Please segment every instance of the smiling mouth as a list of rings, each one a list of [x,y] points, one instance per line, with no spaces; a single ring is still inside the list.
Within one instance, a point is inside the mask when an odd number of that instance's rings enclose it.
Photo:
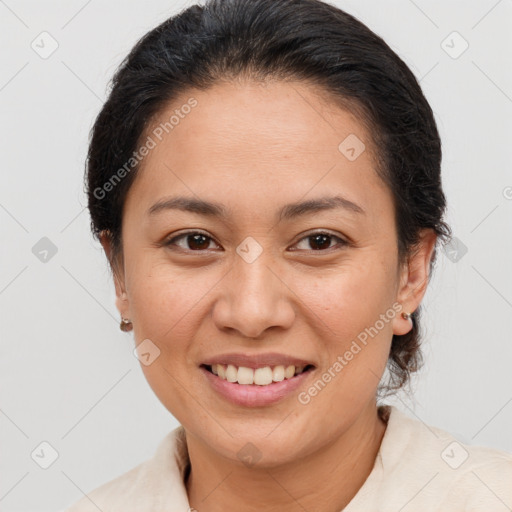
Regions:
[[[219,378],[228,382],[251,386],[267,386],[285,380],[289,380],[302,374],[313,370],[315,366],[310,364],[303,366],[286,365],[266,366],[255,369],[247,367],[221,364],[207,365],[200,365]]]

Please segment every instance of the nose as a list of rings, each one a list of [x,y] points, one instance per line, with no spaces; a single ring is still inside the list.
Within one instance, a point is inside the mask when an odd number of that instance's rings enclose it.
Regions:
[[[215,323],[220,330],[236,330],[240,336],[248,338],[260,338],[267,329],[273,328],[289,329],[293,323],[295,316],[293,305],[295,295],[279,275],[277,265],[269,258],[265,258],[263,254],[250,264],[242,258],[236,257],[231,270],[218,285],[220,294],[214,306],[212,316]]]

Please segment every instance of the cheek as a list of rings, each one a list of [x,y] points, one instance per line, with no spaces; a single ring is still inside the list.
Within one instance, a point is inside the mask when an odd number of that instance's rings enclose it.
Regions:
[[[131,306],[134,313],[134,325],[138,325],[141,335],[163,342],[171,347],[179,348],[180,340],[192,339],[199,326],[197,311],[201,309],[201,299],[206,300],[205,293],[214,286],[216,280],[209,279],[205,273],[200,277],[186,274],[178,277],[174,272],[159,272],[142,280],[140,286],[133,288],[131,295]]]
[[[331,383],[314,399],[319,412],[325,407],[331,407],[334,403],[357,408],[359,401],[373,395],[386,365],[393,333],[393,319],[397,312],[392,308],[393,300],[393,273],[389,270],[391,262],[385,261],[379,262],[376,252],[367,251],[361,259],[339,267],[329,275],[325,276],[320,280],[307,281],[302,289],[305,304],[316,314],[311,316],[312,320],[320,330],[319,334],[325,354],[320,379]]]
[[[185,424],[201,421],[207,422],[207,418],[201,418],[202,410],[196,411],[193,421],[187,417],[191,408],[189,391],[191,362],[189,357],[204,318],[203,301],[208,300],[207,291],[213,288],[218,279],[199,269],[186,271],[174,268],[167,264],[137,265],[137,277],[133,277],[130,295],[130,304],[134,325],[134,336],[138,344],[148,339],[158,347],[159,354],[150,365],[141,364],[141,368],[148,383],[162,404],[178,418],[180,422]]]
[[[126,261],[126,276],[130,293],[130,309],[134,323],[134,328],[138,327],[140,334],[146,338],[152,338],[173,345],[172,342],[190,338],[197,328],[197,311],[201,309],[204,300],[208,300],[208,291],[215,289],[215,285],[221,276],[214,270],[214,266],[185,267],[172,264],[164,250],[149,250],[145,251],[140,249],[131,253],[133,257]]]
[[[361,253],[358,258],[344,263],[330,270],[312,278],[302,276],[299,289],[301,299],[326,325],[331,331],[331,335],[339,335],[341,340],[346,340],[373,323],[392,306],[394,285],[393,274],[390,270],[390,262],[377,260],[368,250],[367,254]]]

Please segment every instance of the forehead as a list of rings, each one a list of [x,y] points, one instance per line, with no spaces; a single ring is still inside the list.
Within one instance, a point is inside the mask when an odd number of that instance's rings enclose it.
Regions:
[[[145,135],[151,137],[155,144],[143,161],[129,195],[137,197],[137,205],[149,207],[157,200],[173,192],[233,204],[234,210],[243,205],[293,202],[303,198],[322,196],[334,191],[360,204],[385,208],[384,203],[390,201],[389,193],[375,172],[372,142],[364,124],[351,113],[326,100],[325,93],[311,85],[295,82],[256,83],[252,82],[225,82],[204,90],[189,89],[176,98],[154,118]],[[376,194],[382,194],[380,206]]]

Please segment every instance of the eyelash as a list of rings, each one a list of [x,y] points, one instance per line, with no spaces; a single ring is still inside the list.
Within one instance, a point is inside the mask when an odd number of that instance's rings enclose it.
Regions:
[[[202,235],[206,238],[216,243],[214,239],[205,233],[200,231],[189,231],[180,234],[167,240],[163,243],[164,246],[169,247],[175,244],[176,241],[191,235]],[[296,245],[302,241],[315,236],[321,235],[325,235],[333,239],[338,239],[338,245],[342,247],[350,244],[348,242],[340,237],[329,232],[323,231],[316,232],[310,233],[299,240]],[[330,251],[336,247],[336,245],[325,249],[311,249],[306,252],[311,252],[318,253]],[[180,247],[180,249],[186,252],[195,253],[201,253],[210,250],[208,249],[201,249],[197,250],[189,249],[185,249]]]

